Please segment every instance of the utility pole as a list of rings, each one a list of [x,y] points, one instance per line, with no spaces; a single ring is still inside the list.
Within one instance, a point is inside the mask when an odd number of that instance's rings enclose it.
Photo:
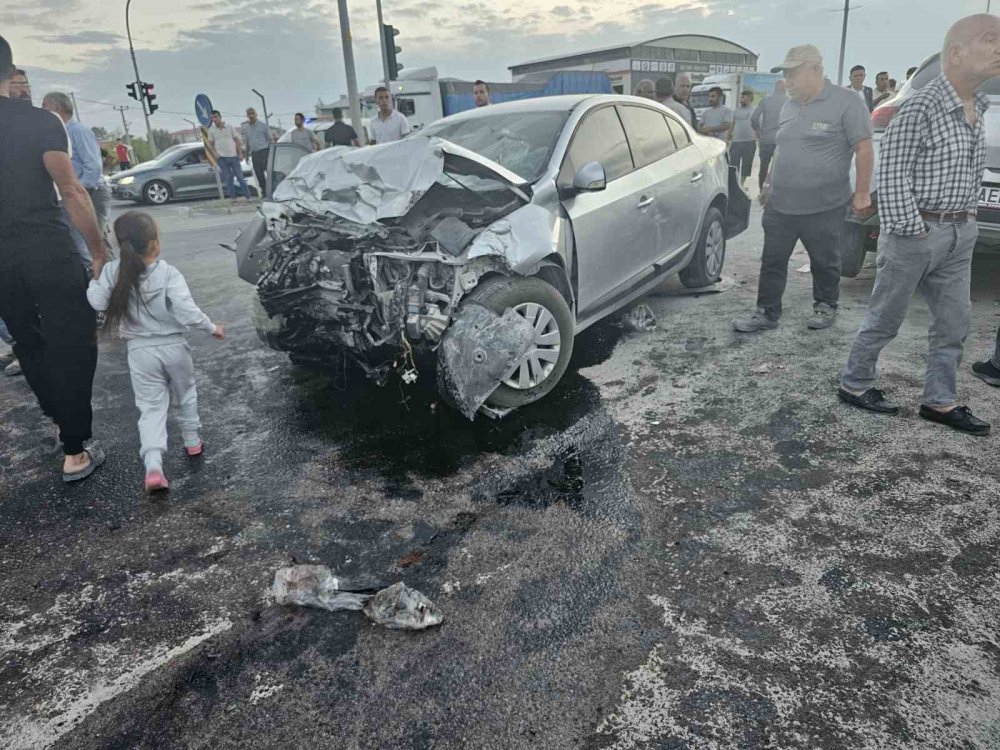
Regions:
[[[250,90],[260,98],[262,102],[262,106],[264,114],[265,124],[268,129],[268,136],[269,142],[271,139],[271,134],[270,130],[269,117],[265,98],[263,94],[262,94],[254,88]]]
[[[392,93],[388,58],[386,52],[387,41],[385,37],[385,26],[383,22],[382,5],[380,0],[376,0],[377,17],[383,66],[384,80],[385,87]],[[395,44],[392,39],[387,42]]]
[[[135,75],[137,91],[141,90],[142,82],[139,73],[130,30],[129,11],[132,0],[126,0],[126,10],[125,14],[128,42]],[[149,120],[149,116],[146,109],[146,101],[144,95],[140,99],[146,126],[148,140],[151,151],[152,157],[156,157],[158,153]]]
[[[128,123],[126,122],[124,112],[129,107],[123,106],[114,106],[113,108],[121,114],[124,133],[124,139],[131,148],[131,136],[128,127]]]
[[[843,86],[843,78],[845,55],[848,24],[848,20],[850,9],[850,0],[845,0],[843,23],[838,72],[838,86]]]
[[[345,70],[352,121],[353,126],[356,132],[363,132],[360,101],[358,93],[357,81],[352,48],[352,42],[347,4],[347,0],[338,0],[339,18],[345,66]]]
[[[82,120],[80,116],[78,107],[76,101],[74,92],[70,92],[70,96],[72,101],[74,112],[75,118],[76,116],[77,121],[82,123]]]

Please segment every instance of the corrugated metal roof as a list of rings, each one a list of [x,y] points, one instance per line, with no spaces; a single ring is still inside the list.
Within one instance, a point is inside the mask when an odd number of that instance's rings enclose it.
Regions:
[[[703,34],[675,34],[629,44],[622,44],[601,48],[581,51],[546,57],[508,66],[509,70],[543,63],[560,61],[568,58],[606,53],[618,50],[631,50],[632,48],[676,38],[689,37],[697,37],[721,41],[739,48],[748,54],[757,55],[753,51],[727,39]]]

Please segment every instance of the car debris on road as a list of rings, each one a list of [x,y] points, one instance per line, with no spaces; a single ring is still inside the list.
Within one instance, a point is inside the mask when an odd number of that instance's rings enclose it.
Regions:
[[[276,604],[314,607],[331,611],[362,610],[367,617],[377,624],[392,629],[420,630],[442,624],[443,616],[432,602],[419,591],[400,582],[379,590],[367,580],[350,580],[337,577],[328,566],[320,565],[295,565],[277,570],[270,592]]]

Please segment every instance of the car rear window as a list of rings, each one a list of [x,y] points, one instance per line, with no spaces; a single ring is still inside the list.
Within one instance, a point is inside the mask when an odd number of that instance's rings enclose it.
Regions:
[[[637,167],[643,167],[663,159],[677,150],[663,114],[650,108],[627,105],[619,108]]]

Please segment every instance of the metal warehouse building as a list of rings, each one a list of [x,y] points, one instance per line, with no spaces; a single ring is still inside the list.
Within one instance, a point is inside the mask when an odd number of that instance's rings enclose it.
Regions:
[[[645,78],[655,79],[663,75],[689,74],[693,82],[699,82],[707,75],[715,73],[757,71],[758,55],[736,43],[716,37],[700,35],[673,35],[659,38],[633,45],[623,45],[563,56],[541,59],[509,67],[514,82],[531,82],[535,77],[546,75],[558,70],[602,71],[608,74],[617,93],[630,93],[638,82]]]

